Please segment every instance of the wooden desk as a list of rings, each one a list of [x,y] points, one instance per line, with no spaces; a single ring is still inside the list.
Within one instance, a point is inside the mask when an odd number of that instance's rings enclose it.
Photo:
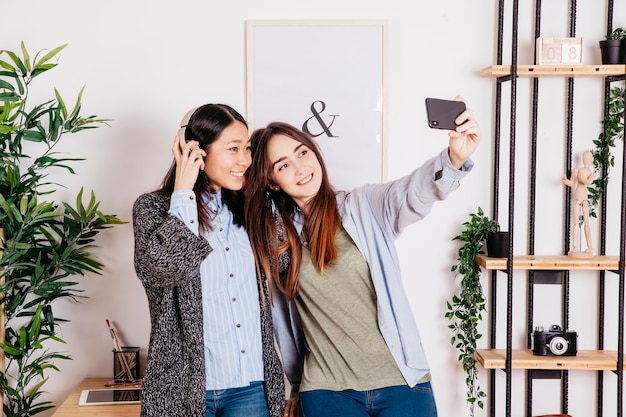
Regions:
[[[75,417],[79,416],[90,417],[138,417],[140,414],[140,404],[111,405],[91,406],[79,406],[78,401],[82,390],[89,389],[105,389],[114,387],[106,387],[103,385],[111,379],[109,378],[86,378],[78,385],[60,406],[56,408],[53,417]]]

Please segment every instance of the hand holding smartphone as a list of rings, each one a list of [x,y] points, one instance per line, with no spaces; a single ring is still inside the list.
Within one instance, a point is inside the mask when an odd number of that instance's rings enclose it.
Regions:
[[[453,130],[458,126],[455,122],[455,120],[466,108],[465,103],[461,101],[432,98],[426,98],[425,100],[428,122],[430,128],[449,130]]]

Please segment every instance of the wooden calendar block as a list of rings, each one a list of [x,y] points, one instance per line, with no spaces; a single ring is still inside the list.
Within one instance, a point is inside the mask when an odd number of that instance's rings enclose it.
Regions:
[[[541,37],[536,39],[536,61],[537,65],[574,65],[583,63],[582,52],[583,38],[579,37],[573,38],[567,38]]]

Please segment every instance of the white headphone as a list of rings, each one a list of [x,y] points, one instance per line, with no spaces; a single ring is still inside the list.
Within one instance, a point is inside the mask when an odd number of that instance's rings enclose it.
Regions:
[[[199,107],[195,107],[191,109],[182,117],[177,134],[179,138],[181,150],[185,145],[186,143],[185,136],[186,128],[188,124],[191,117]]]

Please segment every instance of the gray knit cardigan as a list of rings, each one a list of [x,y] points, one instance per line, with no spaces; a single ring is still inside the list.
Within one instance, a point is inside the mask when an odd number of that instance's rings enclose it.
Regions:
[[[133,223],[135,240],[134,259],[135,270],[145,289],[151,320],[151,329],[146,370],[143,383],[141,417],[205,417],[206,400],[203,340],[202,299],[199,265],[213,251],[207,240],[192,233],[182,221],[168,214],[170,200],[169,196],[151,193],[140,196],[133,205]],[[263,346],[265,389],[270,417],[282,417],[285,405],[285,389],[283,368],[274,345],[272,322],[268,292],[265,287],[265,303],[261,303],[261,319]],[[287,266],[289,260],[287,255],[280,260],[281,267]]]

